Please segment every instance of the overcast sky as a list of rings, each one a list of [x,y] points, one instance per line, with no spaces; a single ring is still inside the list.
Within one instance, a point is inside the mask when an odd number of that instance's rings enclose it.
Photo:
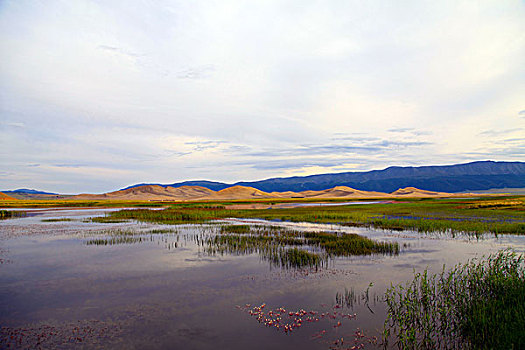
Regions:
[[[379,169],[392,165],[438,165],[480,160],[525,161],[525,1],[455,1],[347,1],[152,1],[0,0],[0,189],[33,188],[63,193],[104,192],[143,182],[171,183],[182,180],[205,179],[229,182],[284,176]]]

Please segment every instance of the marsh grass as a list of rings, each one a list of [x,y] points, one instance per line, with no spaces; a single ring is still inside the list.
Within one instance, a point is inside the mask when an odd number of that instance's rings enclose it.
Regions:
[[[22,211],[3,210],[0,210],[0,220],[4,219],[8,219],[20,217],[25,217],[26,215],[26,213]]]
[[[41,222],[68,222],[75,221],[74,219],[68,218],[51,218],[49,219],[42,219]]]
[[[435,274],[429,274],[427,270],[421,273],[416,273],[413,280],[406,285],[392,286],[385,294],[388,314],[385,322],[384,341],[385,349],[389,344],[390,338],[394,338],[396,347],[407,349],[471,348],[476,349],[520,349],[525,347],[525,270],[524,257],[506,249],[481,260],[472,260],[464,265],[460,264],[450,270]]]
[[[83,220],[83,222],[88,223],[121,223],[129,221],[129,219],[124,219],[114,218],[110,216],[103,216],[101,217],[93,217]]]
[[[90,245],[103,246],[111,245],[130,244],[146,242],[147,240],[146,238],[140,237],[112,237],[110,238],[105,238],[91,239],[85,242],[86,245]]]
[[[142,222],[149,222],[163,224],[176,224],[199,223],[203,223],[215,219],[231,216],[232,212],[231,210],[218,209],[208,209],[197,207],[191,207],[187,208],[175,209],[171,208],[160,210],[137,209],[135,210],[123,210],[112,212],[105,216],[91,219],[97,219],[93,222],[112,222],[115,220],[134,220]]]
[[[452,234],[466,234],[478,237],[486,233],[501,234],[525,234],[525,197],[508,197],[495,202],[493,198],[469,199],[408,199],[403,202],[384,204],[347,205],[324,207],[304,207],[280,209],[246,209],[240,210],[226,209],[221,205],[200,203],[174,204],[169,209],[157,210],[140,209],[136,210],[125,210],[109,213],[106,217],[94,218],[95,222],[115,222],[115,220],[135,220],[145,222],[172,224],[203,223],[212,220],[232,217],[301,222],[333,223],[351,226],[359,226],[379,228],[391,230],[412,230],[422,232],[440,232]]]
[[[87,245],[93,245],[100,246],[126,244],[143,243],[153,241],[153,235],[162,235],[162,237],[170,235],[175,235],[179,233],[178,229],[166,228],[168,229],[161,228],[159,229],[140,230],[128,229],[112,229],[93,231],[89,232],[89,237],[98,236],[102,236],[104,237],[91,238],[84,242]]]
[[[206,246],[205,251],[209,254],[248,254],[257,253],[276,266],[287,268],[298,268],[303,266],[316,267],[323,266],[328,263],[328,259],[343,256],[379,254],[399,254],[399,243],[391,243],[377,242],[356,234],[340,234],[321,232],[304,232],[269,226],[253,225],[224,225],[218,230],[219,234],[205,238],[201,244]]]
[[[250,225],[222,225],[220,228],[220,233],[224,234],[225,233],[230,233],[247,234],[251,232],[252,231]]]

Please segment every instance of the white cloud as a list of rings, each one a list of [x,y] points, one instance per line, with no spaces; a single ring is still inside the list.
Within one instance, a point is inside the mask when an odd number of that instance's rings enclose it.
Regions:
[[[39,187],[54,191],[101,191],[140,181],[166,182],[203,177],[231,181],[325,171],[366,170],[391,165],[462,162],[477,157],[522,161],[520,132],[509,135],[504,130],[523,130],[524,62],[525,58],[525,4],[519,0],[487,1],[392,2],[386,1],[227,1],[213,2],[155,1],[54,1],[6,0],[0,6],[0,136],[7,146],[0,153],[3,174],[0,187]],[[84,164],[81,168],[51,167],[55,165]],[[89,181],[77,170],[90,169]],[[373,140],[389,146],[369,148]],[[512,139],[512,147],[503,147],[504,139]],[[30,169],[23,164],[42,164]]]

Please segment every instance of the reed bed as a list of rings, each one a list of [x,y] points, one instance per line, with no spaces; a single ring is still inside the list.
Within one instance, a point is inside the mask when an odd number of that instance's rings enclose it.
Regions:
[[[19,217],[25,217],[26,215],[26,213],[22,211],[3,210],[0,210],[0,220],[5,219],[9,219]]]
[[[141,230],[127,229],[113,229],[93,231],[89,233],[89,237],[98,236],[97,238],[91,238],[84,242],[87,245],[92,245],[101,246],[125,244],[142,243],[154,241],[154,235],[160,235],[163,237],[170,235],[178,234],[180,232],[176,229],[170,228],[160,228],[158,229]],[[106,237],[99,237],[104,236]]]
[[[147,240],[146,238],[140,237],[112,237],[110,238],[105,238],[91,239],[85,242],[86,245],[90,245],[103,246],[111,245],[130,244],[146,242]]]
[[[520,349],[525,347],[525,269],[524,256],[507,250],[498,252],[480,260],[471,260],[465,264],[456,265],[453,269],[436,274],[431,274],[426,270],[421,273],[416,273],[413,280],[405,285],[393,286],[387,290],[385,297],[388,313],[385,323],[384,340],[385,349],[391,344],[393,337],[395,347],[407,349]]]
[[[201,242],[208,254],[247,254],[258,253],[265,259],[278,266],[288,268],[296,268],[304,266],[318,267],[327,263],[329,258],[344,256],[379,254],[399,254],[399,243],[391,243],[377,242],[356,234],[340,234],[321,232],[305,232],[259,225],[252,226],[246,225],[225,225],[218,230],[219,234],[207,237]]]
[[[250,225],[222,225],[220,228],[220,233],[224,234],[225,233],[230,233],[247,234],[251,232],[252,232]]]
[[[68,222],[75,221],[74,219],[68,218],[51,218],[49,219],[42,219],[41,222]]]
[[[361,226],[395,230],[413,230],[421,232],[445,232],[454,235],[460,233],[477,236],[489,233],[496,234],[525,234],[525,202],[522,197],[511,197],[494,203],[493,198],[485,199],[445,199],[407,200],[403,202],[375,204],[347,205],[324,207],[304,207],[280,209],[227,210],[218,204],[191,203],[186,205],[178,204],[164,210],[152,210],[142,209],[113,212],[102,218],[94,218],[95,222],[115,222],[115,220],[135,220],[145,222],[172,224],[203,223],[211,220],[231,217],[303,222],[335,223],[351,226]]]
[[[142,222],[149,222],[163,224],[176,224],[199,223],[203,223],[215,219],[231,216],[232,212],[231,210],[218,209],[208,209],[189,207],[191,208],[154,210],[143,209],[129,210],[122,210],[110,213],[104,217],[92,218],[99,222],[111,222],[114,220],[134,220]]]

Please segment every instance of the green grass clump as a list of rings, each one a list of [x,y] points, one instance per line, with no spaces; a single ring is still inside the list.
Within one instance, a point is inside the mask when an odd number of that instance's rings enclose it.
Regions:
[[[203,223],[210,220],[226,217],[232,212],[230,210],[218,209],[209,209],[195,208],[191,207],[191,208],[154,210],[143,209],[129,210],[122,210],[109,213],[107,216],[98,218],[96,222],[110,222],[113,220],[135,220],[143,222],[149,222],[163,224],[178,224],[199,223]]]
[[[92,217],[84,220],[84,222],[90,223],[88,222],[97,223],[122,223],[128,221],[129,219],[114,218],[111,216],[104,216],[100,217]]]
[[[270,226],[227,225],[220,228],[220,234],[205,238],[202,242],[208,254],[247,254],[258,253],[264,258],[277,266],[288,268],[305,266],[318,267],[330,257],[378,254],[399,254],[399,243],[390,243],[378,242],[356,234],[339,234],[323,232],[305,232],[282,229],[276,229]],[[231,230],[236,233],[227,232]]]
[[[3,219],[7,219],[19,217],[25,217],[26,215],[26,213],[22,211],[16,211],[4,210],[0,210],[0,220]]]
[[[250,225],[224,225],[220,227],[220,232],[224,234],[225,233],[232,233],[247,234],[251,232],[251,228]]]
[[[388,313],[385,325],[385,349],[388,345],[390,336],[395,336],[395,343],[399,348],[408,349],[468,348],[477,349],[520,349],[525,347],[525,270],[524,257],[507,250],[491,255],[485,259],[469,261],[466,265],[458,265],[451,270],[431,275],[426,271],[415,274],[413,281],[404,286],[393,286],[385,293]]]
[[[13,217],[13,211],[1,210],[0,211],[0,219],[5,219]]]
[[[142,237],[110,237],[112,238],[107,238],[91,239],[85,242],[86,245],[91,245],[102,246],[113,245],[128,244],[141,243],[146,241],[146,239]]]
[[[41,222],[66,222],[75,221],[74,219],[68,218],[51,218],[49,219],[42,219]]]
[[[307,244],[313,245],[317,245],[323,249],[329,254],[335,256],[367,255],[374,254],[399,254],[399,245],[397,242],[393,243],[380,242],[355,234],[337,234],[322,232],[306,232],[303,234]]]

